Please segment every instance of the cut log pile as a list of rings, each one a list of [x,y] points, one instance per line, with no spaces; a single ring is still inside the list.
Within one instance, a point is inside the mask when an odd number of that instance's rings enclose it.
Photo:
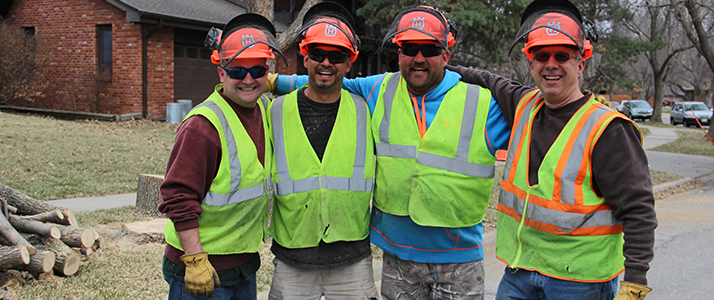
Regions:
[[[94,229],[79,227],[73,214],[70,210],[54,206],[42,201],[31,198],[7,186],[0,184],[0,299],[16,299],[11,290],[25,280],[17,276],[23,272],[29,273],[32,277],[41,280],[53,275],[62,276],[72,276],[77,272],[81,264],[82,256],[88,255],[97,250],[101,244],[99,236]]]

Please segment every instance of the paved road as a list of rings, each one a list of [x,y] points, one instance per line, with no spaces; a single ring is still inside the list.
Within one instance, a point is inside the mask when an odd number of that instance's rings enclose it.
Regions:
[[[714,176],[709,175],[709,183],[706,187],[694,190],[682,195],[663,200],[657,202],[656,207],[659,224],[656,230],[655,256],[648,274],[648,285],[655,289],[647,296],[647,300],[694,299],[714,299],[714,287],[712,283],[714,264],[714,235]]]

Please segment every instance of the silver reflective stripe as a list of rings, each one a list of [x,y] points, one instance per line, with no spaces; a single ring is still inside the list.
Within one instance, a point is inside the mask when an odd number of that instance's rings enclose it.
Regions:
[[[274,153],[276,166],[279,182],[284,183],[282,188],[286,190],[286,194],[294,192],[292,185],[287,185],[287,183],[291,181],[287,163],[283,121],[283,107],[286,95],[273,100],[273,103],[270,113],[271,114],[274,145]],[[275,184],[275,190],[276,194],[281,195],[281,188]]]
[[[392,75],[388,80],[383,96],[384,108],[384,114],[382,119],[380,123],[379,136],[380,140],[376,142],[389,143],[389,133],[391,116],[394,99],[397,88],[400,80],[401,75],[400,71]]]
[[[536,101],[535,100],[542,96],[539,91],[535,98],[527,104],[521,116],[519,116],[519,121],[518,126],[514,128],[512,141],[508,148],[507,157],[503,173],[503,181],[509,181],[508,177],[513,161],[515,153],[518,150],[520,141],[524,133],[526,124],[527,124],[529,119],[529,115]]]
[[[412,159],[416,157],[417,150],[417,146],[402,145],[398,145],[383,143],[376,143],[376,148],[375,149],[378,156],[386,157],[407,158]]]
[[[284,133],[283,112],[283,108],[285,97],[281,97],[275,100],[271,109],[271,115],[273,122],[274,144],[277,170],[279,182],[274,184],[275,188],[275,194],[281,196],[308,191],[320,189],[368,192],[372,190],[373,180],[364,178],[367,146],[367,116],[367,111],[364,99],[356,95],[350,94],[354,102],[356,114],[356,145],[354,162],[353,167],[353,174],[351,178],[326,176],[314,177],[293,180],[288,167]]]
[[[243,202],[260,197],[265,195],[265,183],[243,189],[239,189],[241,177],[241,165],[237,150],[237,144],[231,128],[223,112],[215,102],[211,101],[206,101],[197,106],[205,106],[213,111],[218,118],[225,136],[226,143],[226,147],[228,151],[229,164],[231,180],[229,194],[220,194],[209,192],[206,196],[203,203],[212,206],[221,206]]]
[[[263,183],[254,186],[241,189],[233,191],[229,194],[220,194],[211,192],[207,193],[203,203],[210,206],[221,206],[234,204],[258,198],[266,195],[265,188],[271,184],[270,179],[266,179]]]
[[[601,210],[586,214],[573,213],[550,209],[536,205],[532,202],[528,202],[528,210],[525,214],[527,218],[543,223],[558,226],[558,230],[569,232],[574,229],[581,228],[603,226],[611,226],[623,224],[615,219],[611,210]],[[501,188],[499,199],[499,203],[513,209],[518,213],[523,212],[525,201],[519,198],[514,194]]]
[[[569,204],[575,204],[575,183],[584,157],[583,156],[588,138],[595,125],[604,114],[607,113],[607,109],[602,108],[600,109],[596,109],[588,118],[584,124],[575,141],[561,176],[561,202]]]
[[[495,173],[495,166],[486,165],[464,161],[459,161],[459,160],[439,155],[425,152],[420,152],[416,162],[418,164],[435,168],[461,174],[474,177],[493,178]]]

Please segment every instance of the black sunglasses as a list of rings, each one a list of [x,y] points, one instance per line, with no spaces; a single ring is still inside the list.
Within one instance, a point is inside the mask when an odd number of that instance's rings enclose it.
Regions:
[[[401,53],[407,56],[415,57],[420,51],[424,57],[431,57],[439,55],[443,52],[443,48],[441,46],[433,44],[422,44],[402,43],[401,49]]]
[[[570,60],[572,56],[569,53],[563,52],[549,53],[551,52],[539,52],[534,54],[534,57],[536,61],[541,62],[548,62],[550,59],[551,55],[554,57],[557,62],[566,62]]]
[[[245,79],[245,78],[249,72],[251,76],[254,79],[260,78],[266,75],[267,69],[265,66],[255,66],[250,68],[239,67],[235,67],[227,69],[224,69],[229,77],[234,79],[241,80]]]
[[[347,53],[339,51],[329,51],[321,49],[310,49],[308,52],[308,56],[311,60],[322,63],[327,56],[329,62],[333,64],[337,64],[346,62],[349,57]]]

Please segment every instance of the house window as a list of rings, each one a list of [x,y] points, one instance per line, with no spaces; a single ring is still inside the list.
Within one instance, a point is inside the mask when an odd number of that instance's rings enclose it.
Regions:
[[[98,25],[97,28],[98,61],[98,68],[99,72],[106,75],[111,76],[112,68],[112,25]]]
[[[35,27],[23,27],[23,33],[25,38],[28,39],[34,39],[35,35]]]

